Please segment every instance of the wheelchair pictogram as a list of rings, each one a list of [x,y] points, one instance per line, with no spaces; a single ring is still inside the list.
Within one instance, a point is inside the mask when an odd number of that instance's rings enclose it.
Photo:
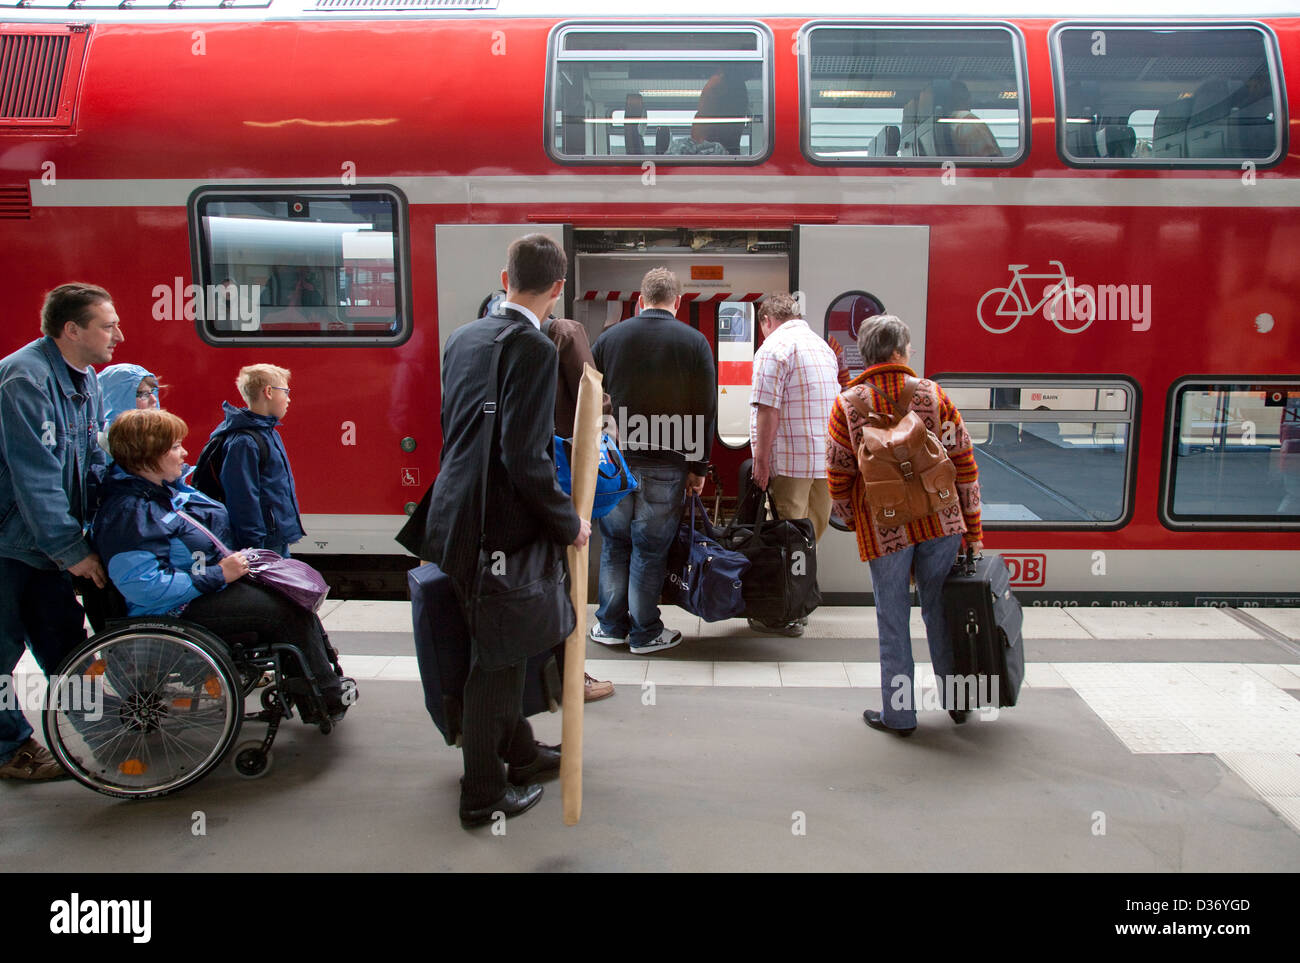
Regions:
[[[1023,272],[1028,265],[1007,265],[1013,276],[1006,287],[991,289],[983,294],[977,305],[977,319],[983,328],[993,334],[1007,333],[1015,328],[1023,317],[1035,315],[1041,308],[1045,317],[1064,333],[1079,333],[1087,329],[1096,317],[1096,296],[1089,287],[1076,287],[1073,277],[1067,275],[1062,262],[1053,260],[1048,263],[1057,267],[1057,273],[1029,274]],[[1040,280],[1056,282],[1045,286],[1040,300],[1031,299],[1025,284],[1025,280]],[[1083,322],[1072,327],[1067,322]]]

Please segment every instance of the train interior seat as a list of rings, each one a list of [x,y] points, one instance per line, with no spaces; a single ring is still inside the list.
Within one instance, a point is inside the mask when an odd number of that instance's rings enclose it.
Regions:
[[[1192,98],[1182,98],[1159,109],[1153,125],[1152,140],[1152,156],[1158,158],[1179,158],[1188,156],[1186,135],[1192,107]]]
[[[1231,113],[1229,128],[1229,143],[1230,157],[1263,158],[1273,153],[1276,139],[1275,128],[1274,102],[1271,92],[1266,92],[1263,97],[1245,101]],[[1249,82],[1240,92],[1242,97],[1249,97]]]
[[[900,134],[899,155],[917,157],[926,156],[926,152],[920,140],[919,129],[920,125],[918,107],[919,95],[907,101],[904,106]]]
[[[1098,156],[1113,158],[1131,158],[1135,155],[1137,138],[1136,133],[1132,127],[1126,124],[1109,124],[1098,129],[1096,133],[1096,147]]]
[[[1068,153],[1076,157],[1098,157],[1096,105],[1100,93],[1097,82],[1076,82],[1067,86],[1065,93],[1065,108],[1067,119],[1065,130],[1066,146]]]
[[[1211,78],[1201,83],[1194,92],[1191,102],[1186,134],[1187,157],[1227,157],[1229,116],[1234,92],[1229,82],[1221,78]]]
[[[672,136],[670,127],[666,123],[662,123],[657,127],[656,136],[655,153],[661,155],[666,154],[671,143]]]
[[[871,157],[890,156],[895,156],[899,154],[901,138],[900,129],[897,125],[886,125],[874,136],[869,148]]]

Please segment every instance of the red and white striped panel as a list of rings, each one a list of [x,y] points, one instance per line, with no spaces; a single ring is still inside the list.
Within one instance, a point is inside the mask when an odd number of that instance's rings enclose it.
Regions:
[[[728,292],[711,293],[697,292],[684,292],[681,297],[684,302],[697,301],[702,303],[731,301],[732,302],[757,302],[765,296],[762,292],[739,294]],[[639,296],[640,291],[586,291],[579,300],[586,301],[601,301],[618,302],[634,300]]]

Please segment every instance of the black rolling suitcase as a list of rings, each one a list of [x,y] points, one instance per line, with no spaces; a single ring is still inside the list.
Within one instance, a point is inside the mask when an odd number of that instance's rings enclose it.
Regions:
[[[471,639],[451,578],[432,562],[407,571],[411,601],[416,655],[424,691],[426,708],[448,745],[459,745],[462,728],[463,693],[470,667]],[[530,716],[545,711],[557,711],[561,705],[563,642],[529,659],[523,698],[524,714]]]
[[[954,674],[967,680],[960,686],[968,696],[964,708],[1015,706],[1025,670],[1022,632],[1023,616],[1020,605],[1011,590],[1009,572],[1001,555],[975,557],[960,555],[944,585],[942,598],[945,616],[954,651]]]

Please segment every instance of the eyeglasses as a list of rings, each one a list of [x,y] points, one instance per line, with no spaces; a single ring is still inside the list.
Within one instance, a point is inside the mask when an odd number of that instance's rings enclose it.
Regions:
[[[290,388],[286,387],[276,386],[267,386],[272,388],[272,390],[283,391],[288,397],[290,393]]]
[[[159,388],[153,388],[151,389],[141,389],[136,392],[136,398],[157,397],[159,394]]]

